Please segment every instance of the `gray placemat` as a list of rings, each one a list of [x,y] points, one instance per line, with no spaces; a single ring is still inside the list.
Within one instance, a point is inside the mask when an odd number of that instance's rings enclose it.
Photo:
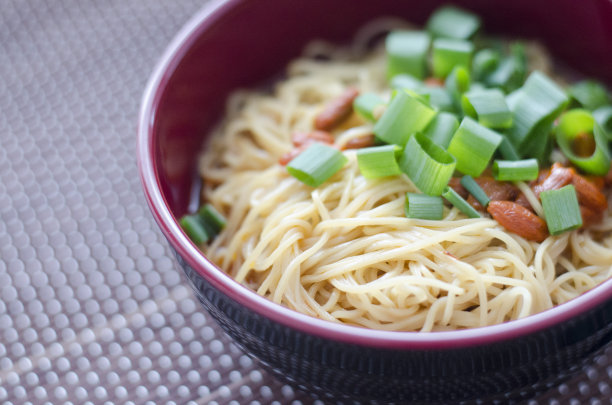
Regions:
[[[197,303],[148,209],[141,191],[135,158],[136,120],[142,90],[157,59],[178,28],[206,1],[122,0],[92,1],[68,0],[0,0],[0,404],[302,404],[321,403],[274,380],[248,357],[242,354]],[[532,403],[611,403],[612,352],[606,350],[580,375]]]

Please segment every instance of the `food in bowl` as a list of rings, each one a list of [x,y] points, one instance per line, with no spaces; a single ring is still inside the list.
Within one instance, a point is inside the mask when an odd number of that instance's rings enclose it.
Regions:
[[[349,48],[314,42],[306,49],[305,56],[289,64],[287,75],[272,91],[239,91],[231,97],[225,118],[201,159],[204,210],[181,221],[207,257],[240,282],[278,303],[315,317],[374,329],[412,331],[441,331],[492,325],[527,316],[568,301],[609,278],[612,267],[612,219],[607,200],[611,184],[609,147],[610,99],[606,89],[594,80],[567,84],[538,45],[486,39],[479,34],[479,17],[459,9],[446,6],[433,14],[423,31],[394,20],[378,20],[363,28]],[[384,46],[371,48],[373,40],[388,31]]]

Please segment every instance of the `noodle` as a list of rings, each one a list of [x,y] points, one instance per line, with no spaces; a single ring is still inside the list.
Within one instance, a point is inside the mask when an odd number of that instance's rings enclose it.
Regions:
[[[322,185],[314,190],[293,178],[277,163],[280,156],[292,148],[290,135],[297,131],[311,131],[314,117],[324,103],[336,97],[348,86],[389,96],[385,75],[385,59],[381,48],[366,52],[375,38],[390,29],[406,25],[393,19],[370,24],[359,33],[351,49],[338,49],[320,42],[311,44],[303,57],[290,64],[287,78],[278,84],[273,93],[237,91],[229,100],[227,114],[201,161],[200,172],[204,180],[203,198],[227,215],[227,226],[209,246],[203,247],[205,254],[235,279],[275,302],[309,315],[331,321],[384,330],[431,331],[479,327],[525,317],[565,302],[592,288],[612,275],[612,217],[608,211],[601,225],[549,237],[541,244],[508,232],[495,221],[487,218],[468,219],[455,208],[444,208],[444,221],[432,221],[406,218],[404,214],[404,194],[418,190],[405,175],[367,181],[359,172],[354,151],[347,150],[348,164]],[[340,148],[350,140],[371,133],[371,126],[353,118],[335,131],[335,142]],[[540,48],[531,45],[528,50],[540,70],[550,70],[550,63]],[[517,186],[541,213],[541,205],[526,184],[520,182]]]

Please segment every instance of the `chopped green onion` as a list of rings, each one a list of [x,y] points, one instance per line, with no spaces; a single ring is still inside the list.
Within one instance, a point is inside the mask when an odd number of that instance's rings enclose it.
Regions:
[[[391,78],[390,83],[391,88],[397,90],[410,90],[414,91],[421,88],[424,84],[422,81],[411,75],[407,73],[403,73],[394,76]]]
[[[426,60],[431,41],[428,33],[419,31],[393,31],[386,37],[387,63],[387,77],[391,78],[400,73],[407,73],[419,78],[424,78],[426,73]]]
[[[465,67],[461,66],[456,66],[447,77],[445,81],[445,86],[451,96],[456,107],[459,109],[461,108],[461,98],[462,94],[466,92],[470,88],[471,82],[470,73]]]
[[[374,93],[362,93],[354,100],[353,105],[354,110],[362,117],[368,121],[373,122],[377,121],[376,112],[377,108],[381,106],[385,105],[385,101],[378,95]]]
[[[568,92],[572,100],[582,107],[591,111],[610,103],[610,97],[604,85],[599,82],[592,80],[583,80],[571,86]]]
[[[436,10],[431,16],[426,25],[429,32],[435,37],[440,37],[462,39],[470,39],[479,30],[481,23],[480,18],[476,15],[454,6],[444,6]]]
[[[409,218],[413,218],[431,220],[441,220],[443,217],[443,202],[441,197],[437,196],[430,196],[425,194],[411,193],[406,193],[405,202],[405,215]]]
[[[548,229],[551,235],[557,235],[564,232],[579,228],[583,222],[575,188],[573,185],[568,185],[559,189],[553,190],[542,191],[540,195]]]
[[[194,214],[190,215],[184,215],[179,221],[182,228],[190,239],[197,245],[201,245],[207,242],[210,238],[199,215]]]
[[[532,158],[533,159],[517,160],[495,160],[492,169],[494,178],[499,181],[526,181],[535,180],[538,176],[539,172],[538,161]]]
[[[467,69],[471,66],[471,60],[474,49],[473,43],[469,41],[454,39],[439,38],[433,41],[432,61],[433,75],[439,78],[446,78],[456,66],[461,66]]]
[[[459,122],[454,114],[447,112],[439,112],[436,116],[423,131],[423,134],[435,143],[443,148],[447,148],[451,140],[459,125]]]
[[[410,138],[400,160],[400,168],[406,174],[420,191],[429,195],[440,195],[448,183],[455,169],[456,163],[454,157],[421,133],[417,133]]]
[[[317,142],[314,143],[292,160],[286,167],[288,172],[297,179],[307,185],[313,187],[317,187],[328,179],[342,168],[346,163],[348,159],[339,151],[332,147]]]
[[[512,161],[516,160],[520,160],[520,157],[516,151],[516,150],[512,144],[506,136],[503,136],[503,139],[498,148],[499,151],[504,159]]]
[[[455,133],[448,147],[448,152],[456,158],[457,162],[456,168],[463,173],[476,177],[480,175],[488,165],[496,149],[502,141],[503,137],[494,131],[485,127],[468,117],[464,117],[459,127]]]
[[[445,6],[437,9],[431,16],[427,22],[427,30],[435,37],[463,39],[469,39],[474,36],[480,27],[480,19],[477,15],[453,6]]]
[[[561,116],[560,120],[555,132],[557,142],[563,153],[573,164],[585,172],[590,174],[599,175],[606,175],[610,169],[611,160],[608,148],[606,135],[589,111],[582,109],[573,109]],[[574,147],[574,142],[581,136],[589,137],[592,135],[594,142],[594,150],[589,154],[585,156],[575,152]]]
[[[484,80],[487,85],[491,87],[498,87],[507,92],[513,91],[514,90],[523,84],[527,70],[526,65],[526,57],[524,47],[520,44],[517,43],[512,45],[512,54],[500,61],[495,69],[483,78],[478,78]]]
[[[465,114],[477,119],[480,124],[490,128],[509,128],[512,124],[512,114],[506,103],[504,95],[500,89],[486,89],[484,90],[469,91],[462,96],[462,107]]]
[[[592,113],[595,120],[600,126],[603,130],[608,140],[612,140],[612,106],[605,106],[597,109]]]
[[[467,216],[470,218],[479,218],[482,216],[474,208],[453,189],[447,186],[443,192],[441,197],[443,197]]]
[[[429,102],[431,106],[436,108],[440,111],[447,111],[452,112],[455,110],[454,103],[453,99],[449,93],[445,88],[439,87],[426,87],[428,86],[422,88],[414,91],[418,93],[429,96]]]
[[[472,74],[476,80],[480,80],[484,78],[493,72],[498,66],[500,62],[500,55],[498,51],[492,49],[486,48],[487,49],[482,49],[475,53],[472,64]]]
[[[362,148],[357,150],[357,158],[360,171],[365,178],[376,178],[402,174],[397,162],[397,155],[401,152],[401,148],[396,145],[384,145],[382,146],[378,146]]]
[[[224,216],[215,209],[214,206],[209,203],[205,203],[200,209],[198,213],[203,223],[211,238],[219,233],[225,226],[227,221]]]
[[[549,132],[554,120],[566,106],[568,102],[568,98],[560,87],[546,76],[535,70],[529,77],[521,89],[517,100],[513,105],[513,126],[506,132],[520,156],[528,155],[542,160],[550,142]]]
[[[474,178],[468,175],[464,175],[460,181],[461,185],[485,208],[489,205],[490,199],[483,189],[479,185],[474,179]]]
[[[383,141],[390,144],[405,145],[408,139],[411,135],[424,129],[435,116],[436,111],[406,91],[399,89],[389,103],[385,111],[374,126],[373,131],[376,136]]]

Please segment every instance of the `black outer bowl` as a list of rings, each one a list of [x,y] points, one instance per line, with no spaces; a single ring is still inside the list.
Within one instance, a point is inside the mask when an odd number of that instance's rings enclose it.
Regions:
[[[198,192],[195,160],[209,129],[221,116],[224,98],[236,87],[256,85],[277,74],[288,60],[297,55],[309,38],[322,37],[338,41],[347,40],[361,24],[377,15],[399,15],[420,24],[440,2],[380,0],[376,2],[341,0],[330,1],[232,0],[212,3],[193,18],[169,46],[153,74],[144,95],[139,124],[138,153],[140,173],[146,197],[155,218],[177,256],[200,301],[239,346],[279,377],[304,390],[317,392],[322,397],[381,402],[439,402],[479,400],[503,402],[525,399],[560,382],[578,370],[612,339],[612,281],[607,281],[581,297],[548,311],[511,323],[470,330],[427,334],[375,331],[317,320],[272,303],[233,281],[199,252],[179,228],[176,219],[187,211]],[[495,2],[484,0],[456,2],[481,14],[487,31],[539,37],[564,63],[612,83],[612,23],[612,3],[605,0],[576,3],[572,0]]]

